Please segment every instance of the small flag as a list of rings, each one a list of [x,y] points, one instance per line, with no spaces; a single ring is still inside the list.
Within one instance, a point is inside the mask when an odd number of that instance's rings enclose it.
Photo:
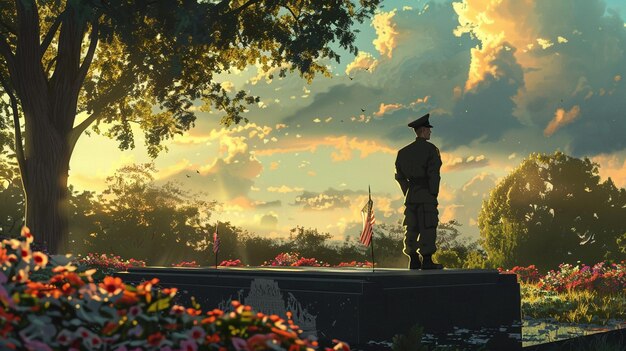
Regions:
[[[219,250],[220,242],[218,235],[217,227],[216,225],[216,230],[213,236],[213,251],[216,256]]]
[[[367,246],[371,245],[373,230],[373,226],[375,222],[375,218],[373,210],[373,202],[370,197],[367,203],[363,208],[361,212],[363,221],[363,228],[362,232],[360,236],[360,242]]]

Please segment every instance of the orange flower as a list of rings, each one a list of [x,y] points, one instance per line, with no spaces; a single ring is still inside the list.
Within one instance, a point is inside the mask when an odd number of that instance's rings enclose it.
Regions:
[[[163,290],[162,288],[162,293],[167,296],[174,297],[174,294],[175,296],[177,292],[177,288],[164,288]]]
[[[0,265],[4,265],[4,263],[8,261],[7,249],[0,247]]]
[[[132,305],[138,302],[139,300],[136,294],[130,291],[124,289],[122,297],[115,303],[118,305]]]
[[[103,282],[99,284],[101,292],[106,293],[110,296],[119,294],[123,291],[125,287],[120,277],[114,277],[108,276],[104,278]]]
[[[273,332],[284,337],[289,338],[297,338],[297,335],[293,332],[291,332],[274,327],[272,327],[271,330]]]

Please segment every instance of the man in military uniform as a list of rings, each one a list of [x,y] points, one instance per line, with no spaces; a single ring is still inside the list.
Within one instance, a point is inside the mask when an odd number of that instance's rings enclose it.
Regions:
[[[432,257],[436,250],[436,232],[438,221],[438,203],[437,199],[440,181],[440,170],[442,163],[438,148],[429,142],[432,126],[429,122],[429,113],[407,125],[413,128],[417,136],[416,140],[399,150],[395,164],[396,171],[395,177],[405,197],[405,217],[403,223],[406,227],[406,232],[404,240],[404,254],[409,257],[409,269],[442,269],[443,265],[433,262]]]

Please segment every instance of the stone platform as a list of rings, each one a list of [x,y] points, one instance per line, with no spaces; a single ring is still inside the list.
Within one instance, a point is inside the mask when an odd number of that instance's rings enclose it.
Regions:
[[[464,270],[446,269],[442,271],[411,271],[404,269],[393,269],[337,268],[293,267],[249,267],[191,268],[145,267],[117,273],[127,282],[137,282],[155,277],[160,279],[162,287],[177,287],[181,296],[180,303],[187,304],[189,297],[194,296],[204,309],[218,308],[229,311],[231,300],[237,300],[265,314],[276,314],[285,317],[286,311],[292,311],[295,324],[299,325],[306,335],[314,335],[322,343],[336,338],[365,349],[384,349],[383,345],[389,346],[394,335],[406,333],[415,324],[422,326],[427,334],[425,339],[437,344],[458,345],[468,349],[477,349],[487,343],[489,350],[521,350],[521,329],[520,290],[515,275],[500,274],[495,270]]]

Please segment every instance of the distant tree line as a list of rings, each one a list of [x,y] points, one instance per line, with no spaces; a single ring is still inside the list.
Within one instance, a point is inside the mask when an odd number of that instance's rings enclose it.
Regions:
[[[597,165],[586,159],[582,160],[557,153],[553,155],[532,154],[494,188],[483,204],[479,217],[480,239],[471,240],[462,236],[461,225],[455,220],[439,224],[436,259],[451,268],[487,268],[535,265],[543,271],[554,269],[561,263],[612,261],[624,260],[626,252],[626,230],[624,222],[626,207],[626,191],[615,187],[611,178],[600,184]],[[73,255],[84,255],[90,252],[117,254],[122,257],[144,260],[151,265],[169,265],[183,261],[195,261],[202,265],[214,265],[211,239],[216,225],[209,219],[217,203],[201,200],[199,194],[190,194],[175,183],[156,184],[153,177],[155,170],[153,164],[136,164],[120,168],[106,180],[107,188],[102,193],[70,191],[70,238]],[[342,262],[371,261],[370,250],[357,241],[359,233],[351,233],[342,241],[332,240],[332,236],[315,228],[294,227],[283,239],[263,237],[247,231],[228,222],[219,224],[220,245],[219,260],[238,259],[251,266],[260,265],[281,253],[296,252],[302,257],[311,258],[333,265]],[[0,158],[0,236],[17,236],[23,223],[23,191],[14,165]],[[374,243],[376,262],[379,267],[406,267],[407,259],[402,253],[404,229],[400,223],[384,223],[374,226]]]

